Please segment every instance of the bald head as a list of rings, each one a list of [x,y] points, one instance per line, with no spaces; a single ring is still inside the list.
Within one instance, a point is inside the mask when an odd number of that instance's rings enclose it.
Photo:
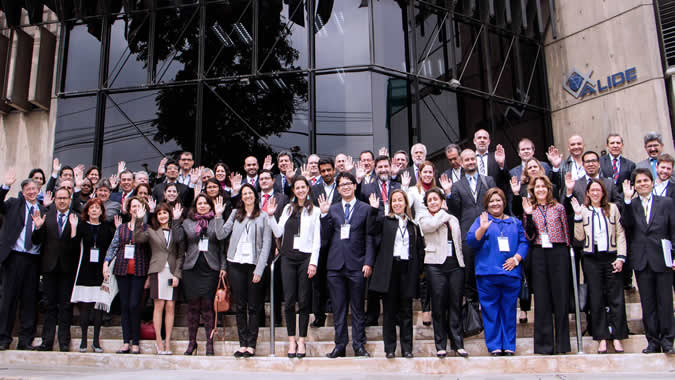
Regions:
[[[476,155],[474,151],[470,149],[466,149],[462,151],[461,156],[462,166],[465,172],[470,175],[473,175],[476,171],[477,166],[476,161]]]
[[[576,159],[580,159],[585,149],[585,145],[583,139],[580,135],[572,135],[568,140],[568,148],[570,155]]]

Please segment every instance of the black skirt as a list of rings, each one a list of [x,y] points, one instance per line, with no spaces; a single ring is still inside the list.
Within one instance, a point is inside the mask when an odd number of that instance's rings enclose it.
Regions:
[[[186,300],[192,300],[200,298],[213,299],[218,285],[219,275],[219,271],[212,270],[201,252],[195,265],[192,269],[183,271],[183,287]]]

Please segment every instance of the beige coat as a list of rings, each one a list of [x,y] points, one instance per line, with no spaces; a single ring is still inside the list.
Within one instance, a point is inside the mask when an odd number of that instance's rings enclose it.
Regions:
[[[608,229],[608,252],[615,253],[619,256],[626,258],[626,239],[624,229],[620,222],[621,216],[617,206],[610,202],[610,208],[609,217],[606,217]],[[592,211],[583,205],[582,210],[581,220],[577,220],[575,216],[574,233],[575,239],[584,242],[583,249],[584,253],[592,253],[594,243],[593,238]]]
[[[461,231],[458,219],[444,210],[440,210],[436,215],[431,215],[426,208],[417,215],[420,227],[424,236],[426,246],[424,264],[443,264],[446,258],[448,249],[448,234],[446,222],[450,224],[453,243],[453,253],[456,257],[461,268],[465,266],[462,253],[462,240]]]

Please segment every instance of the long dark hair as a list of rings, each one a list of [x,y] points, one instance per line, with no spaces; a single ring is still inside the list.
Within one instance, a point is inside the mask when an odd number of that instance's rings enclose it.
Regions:
[[[197,203],[200,198],[204,198],[209,205],[211,209],[211,211],[215,213],[215,210],[213,200],[212,200],[204,193],[199,193],[194,200],[193,207],[191,207],[188,213],[188,218],[192,220],[196,220],[194,219],[197,214],[197,210],[196,209]]]
[[[247,183],[241,186],[239,193],[240,197],[239,202],[235,216],[235,220],[241,223],[246,217],[246,212],[245,207],[243,201],[243,190],[246,188],[250,189],[253,193],[255,198],[253,211],[250,218],[253,219],[257,218],[260,214],[259,195],[255,188],[251,184]]]
[[[305,177],[300,175],[296,175],[292,180],[290,184],[291,190],[293,192],[294,196],[290,203],[292,211],[291,216],[295,217],[296,216],[301,215],[303,208],[306,209],[308,214],[311,215],[313,208],[313,203],[311,197],[311,186],[309,182]],[[295,197],[294,189],[296,182],[304,182],[308,189],[307,199],[306,199],[302,208],[299,204],[297,195]]]
[[[222,162],[217,162],[213,169],[214,175],[214,179],[216,170],[220,165],[221,168],[222,166],[225,171],[225,178],[224,182],[226,186],[230,187],[231,185],[228,175],[231,173],[229,167],[226,163]]]
[[[202,192],[208,195],[207,191],[207,185],[210,183],[215,184],[218,188],[218,195],[215,197],[219,196],[223,196],[223,198],[225,198],[224,191],[221,186],[218,180],[214,177],[213,177],[211,178],[210,178],[206,181],[203,184]]]
[[[591,181],[587,184],[585,192],[585,196],[584,205],[588,208],[591,204],[591,200],[589,195],[590,187],[595,183],[599,184],[602,190],[603,195],[600,201],[600,205],[605,215],[605,216],[609,217],[610,208],[606,189],[604,185],[601,180],[595,179],[591,179]]]
[[[173,217],[172,216],[172,211],[170,207],[166,202],[163,202],[158,205],[157,206],[154,212],[151,223],[153,229],[157,230],[161,229],[161,226],[158,220],[158,215],[160,211],[167,211],[169,214],[169,219],[168,224],[170,228],[171,226]]]

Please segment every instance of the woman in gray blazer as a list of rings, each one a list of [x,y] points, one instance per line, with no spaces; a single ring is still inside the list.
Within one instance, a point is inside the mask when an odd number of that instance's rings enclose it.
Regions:
[[[227,261],[226,268],[230,275],[230,283],[236,307],[236,317],[240,348],[233,355],[238,358],[254,356],[257,340],[259,323],[257,315],[259,309],[263,307],[264,298],[261,278],[267,262],[270,249],[272,232],[266,214],[261,212],[259,205],[259,194],[251,184],[245,184],[240,188],[241,204],[232,213],[225,224],[216,230],[217,239],[223,240],[231,234],[227,255]],[[226,209],[220,198],[216,204],[216,220],[222,221],[222,212]]]
[[[213,342],[211,333],[214,328],[215,317],[213,307],[213,303],[220,275],[225,275],[225,257],[222,239],[216,238],[216,231],[223,228],[223,218],[216,218],[213,201],[203,193],[196,198],[194,207],[189,211],[186,219],[181,223],[182,208],[177,204],[173,211],[173,224],[180,224],[177,238],[183,240],[186,247],[185,257],[183,267],[183,284],[185,296],[188,302],[188,320],[189,342],[185,355],[191,355],[197,348],[196,337],[200,319],[200,314],[203,319],[207,339],[206,355],[214,355]]]

